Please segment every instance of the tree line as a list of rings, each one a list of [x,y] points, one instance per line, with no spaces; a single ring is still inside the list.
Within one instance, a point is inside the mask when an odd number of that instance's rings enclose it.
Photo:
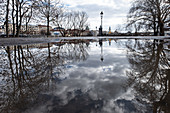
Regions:
[[[128,23],[126,27],[131,27],[135,28],[135,32],[136,32],[142,29],[146,30],[150,30],[154,31],[154,35],[157,36],[157,35],[164,36],[164,25],[170,22],[170,0],[134,0],[132,6],[129,11],[128,18]]]
[[[66,33],[66,29],[79,29],[81,33],[81,31],[83,31],[88,24],[87,19],[88,21],[88,16],[86,12],[82,11],[68,11],[62,3],[58,0],[0,0],[0,6],[4,6],[2,7],[0,7],[0,22],[4,24],[5,26],[5,28],[6,36],[9,37],[9,30],[8,32],[9,23],[12,23],[13,27],[13,31],[12,33],[13,37],[19,37],[20,32],[21,30],[21,26],[24,24],[26,27],[25,34],[28,30],[28,25],[31,23],[46,23],[47,27],[46,33],[48,37],[50,34],[50,25],[54,25],[58,27],[65,29],[60,31],[63,37]]]

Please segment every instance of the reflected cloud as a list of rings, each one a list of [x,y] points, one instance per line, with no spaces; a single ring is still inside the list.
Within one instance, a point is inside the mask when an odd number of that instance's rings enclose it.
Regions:
[[[77,112],[86,113],[109,113],[116,112],[123,113],[136,112],[141,113],[155,110],[170,110],[163,103],[169,104],[169,80],[168,76],[169,70],[169,59],[167,45],[169,42],[165,41],[151,40],[120,40],[116,41],[112,40],[110,47],[107,39],[102,41],[102,46],[96,46],[99,42],[89,42],[89,40],[66,40],[60,44],[51,44],[15,46],[8,46],[0,50],[1,54],[0,65],[0,112],[22,112],[27,113],[31,112],[34,113],[41,112],[48,113],[46,112],[57,113],[73,113]],[[103,54],[103,61],[101,61],[101,57]],[[90,44],[88,47],[86,43]]]

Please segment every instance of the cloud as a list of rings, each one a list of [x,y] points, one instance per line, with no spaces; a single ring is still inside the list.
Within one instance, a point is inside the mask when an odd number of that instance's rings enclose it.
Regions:
[[[109,26],[110,26],[114,29],[116,29],[116,26],[119,24],[124,24],[126,20],[126,16],[128,12],[130,5],[130,4],[132,0],[71,0],[67,1],[65,1],[63,2],[69,5],[67,5],[69,10],[78,10],[87,12],[88,16],[89,14],[89,19],[90,27],[91,29],[95,29],[97,25],[98,29],[100,25],[100,12],[102,11],[104,12],[103,25],[104,30],[108,30]]]

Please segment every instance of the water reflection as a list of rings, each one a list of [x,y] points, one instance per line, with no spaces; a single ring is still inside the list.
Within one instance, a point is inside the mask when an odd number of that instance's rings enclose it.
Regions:
[[[131,65],[132,69],[128,73],[129,81],[129,85],[133,85],[136,91],[136,95],[139,99],[144,101],[148,101],[153,104],[153,113],[160,113],[165,112],[163,113],[168,113],[170,110],[169,105],[170,107],[170,60],[169,47],[170,41],[166,40],[156,40],[150,41],[152,40],[145,41],[141,41],[135,40],[135,42],[131,41],[130,40],[127,44],[128,52],[127,56]]]
[[[9,112],[37,113],[41,112],[46,113],[99,113],[126,113],[135,112],[139,113],[155,111],[159,109],[163,111],[169,110],[167,106],[169,105],[168,101],[169,91],[169,64],[168,43],[167,41],[147,40],[146,41],[140,40],[119,40],[103,39],[101,40],[64,40],[61,42],[46,44],[27,45],[19,46],[13,46],[5,47],[0,49],[0,63],[0,112],[4,113]],[[153,110],[150,103],[154,104]],[[128,85],[125,85],[128,79]],[[99,43],[99,47],[95,45]],[[127,74],[127,70],[129,70]]]
[[[104,40],[100,39],[99,42],[99,44],[101,48],[101,59],[102,63],[104,59],[103,56],[103,42],[102,41]]]
[[[88,47],[85,42],[80,41],[82,42],[77,42],[75,43],[69,42],[64,45],[66,46],[55,46],[52,44],[35,45],[36,49],[33,45],[21,46],[8,46],[1,50],[1,61],[0,86],[1,91],[0,92],[1,101],[0,102],[0,111],[1,113],[10,112],[18,112],[18,113],[22,112],[33,104],[38,95],[39,94],[44,91],[50,91],[54,90],[54,88],[53,83],[58,82],[60,81],[59,76],[64,72],[66,68],[65,66],[68,62],[70,63],[74,61],[75,62],[87,59],[88,55],[87,51]]]

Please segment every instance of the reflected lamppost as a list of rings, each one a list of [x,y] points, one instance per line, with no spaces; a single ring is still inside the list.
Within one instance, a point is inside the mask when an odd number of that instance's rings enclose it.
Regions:
[[[101,59],[100,59],[103,63],[104,58],[103,57],[103,43],[101,38],[99,41],[99,44],[101,48]]]
[[[99,30],[99,35],[102,36],[103,35],[102,32],[102,22],[103,16],[103,12],[102,10],[100,14],[101,18],[101,24]]]

